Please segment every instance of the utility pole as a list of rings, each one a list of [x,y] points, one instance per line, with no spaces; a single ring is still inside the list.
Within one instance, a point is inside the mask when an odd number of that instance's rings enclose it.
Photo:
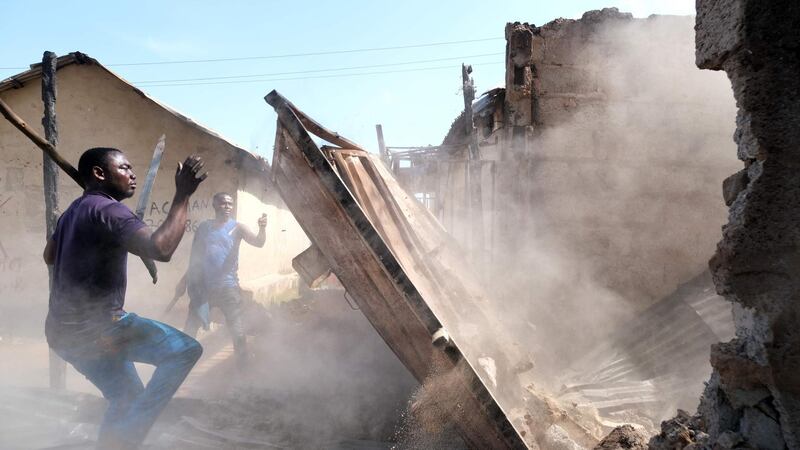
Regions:
[[[42,66],[42,99],[44,106],[44,115],[42,122],[46,140],[56,149],[58,144],[58,133],[55,109],[56,97],[56,81],[57,57],[53,52],[47,51],[43,53]],[[46,239],[50,238],[54,232],[58,218],[58,166],[48,155],[43,153],[43,185],[45,204]],[[62,390],[66,388],[66,363],[50,349],[49,358],[50,388]],[[52,266],[48,266],[49,284],[49,289],[52,289]]]
[[[484,216],[482,204],[482,165],[476,130],[474,125],[472,104],[475,97],[474,81],[470,76],[473,68],[469,65],[462,64],[462,88],[464,100],[464,115],[469,152],[467,164],[467,183],[468,199],[472,228],[472,239],[471,245],[474,257],[482,258],[484,247],[484,232],[483,228]]]

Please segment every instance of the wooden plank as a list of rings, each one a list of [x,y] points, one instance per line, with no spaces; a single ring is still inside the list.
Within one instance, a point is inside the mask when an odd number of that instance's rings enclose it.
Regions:
[[[77,170],[57,152],[55,147],[33,130],[0,98],[0,113],[14,126],[19,130],[50,157],[55,161],[57,165],[75,181],[82,189],[84,186],[83,182],[79,175]]]
[[[277,186],[287,204],[313,242],[328,259],[332,269],[351,293],[369,320],[396,354],[420,381],[426,378],[435,360],[455,375],[455,381],[444,393],[450,396],[461,395],[458,426],[464,439],[474,448],[525,448],[525,444],[491,394],[456,346],[446,351],[431,345],[432,335],[441,328],[441,324],[360,206],[349,188],[313,142],[289,103],[273,92],[266,98],[278,113],[280,138],[276,138],[277,145],[273,168]]]
[[[324,187],[318,185],[318,177],[300,171],[306,161],[284,155],[281,159],[282,166],[272,168],[278,175],[277,186],[298,221],[310,227],[319,227],[311,233],[316,236],[316,244],[324,254],[335,255],[336,264],[331,267],[351,294],[361,309],[390,347],[406,365],[418,380],[424,380],[429,374],[435,353],[439,352],[438,360],[450,361],[443,353],[431,345],[431,333],[405,301],[403,294],[397,290],[384,271],[377,257],[358,238],[358,234],[339,209],[329,207],[325,204],[335,204],[325,197]],[[466,439],[474,444],[474,448],[508,448],[497,435],[492,424],[484,423],[481,427],[475,426]],[[462,410],[473,411],[468,417],[484,417],[474,399],[467,397]],[[292,201],[301,195],[308,196],[303,202]],[[332,228],[340,232],[331,234]],[[296,180],[305,180],[301,184]],[[349,227],[352,234],[346,232]],[[294,164],[288,167],[291,160]]]
[[[375,257],[359,241],[355,233],[347,234],[319,233],[319,229],[346,229],[352,226],[345,214],[335,205],[327,191],[308,166],[293,144],[287,142],[284,153],[277,159],[281,164],[272,167],[277,187],[293,214],[314,243],[327,258],[332,270],[348,289],[367,317],[380,317],[387,322],[384,327],[376,328],[395,353],[403,360],[408,362],[407,366],[416,377],[425,377],[430,363],[430,345],[399,346],[392,343],[411,342],[415,344],[427,338],[430,334],[415,321],[408,321],[408,311],[398,307],[403,303],[392,286],[382,276],[376,265],[360,264],[360,261],[368,261]],[[371,296],[383,299],[384,303],[363,300]],[[331,259],[329,255],[337,256]]]

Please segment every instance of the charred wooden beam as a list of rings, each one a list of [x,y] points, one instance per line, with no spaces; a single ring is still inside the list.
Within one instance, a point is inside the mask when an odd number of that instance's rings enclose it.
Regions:
[[[24,120],[12,110],[10,106],[0,99],[0,113],[14,126],[19,130],[51,158],[54,160],[56,164],[80,186],[83,188],[84,184],[77,171],[74,167],[59,154],[54,146],[44,138],[30,128]]]

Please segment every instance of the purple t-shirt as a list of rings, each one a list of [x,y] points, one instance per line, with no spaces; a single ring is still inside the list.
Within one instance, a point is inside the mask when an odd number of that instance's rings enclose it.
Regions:
[[[146,225],[126,206],[104,193],[95,191],[85,193],[73,202],[60,218],[53,235],[55,247],[55,259],[53,269],[53,283],[50,292],[49,308],[51,317],[64,322],[79,322],[87,320],[106,320],[112,315],[123,311],[127,278],[127,251],[123,244],[137,231]]]

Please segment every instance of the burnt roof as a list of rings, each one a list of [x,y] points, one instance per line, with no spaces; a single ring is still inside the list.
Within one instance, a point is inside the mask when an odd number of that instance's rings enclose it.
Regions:
[[[498,102],[503,103],[505,94],[505,88],[497,87],[484,92],[478,99],[473,102],[473,115],[475,119],[485,117],[494,113],[496,106]],[[465,120],[465,113],[463,109],[459,116],[452,123],[441,145],[462,145],[467,143]]]

